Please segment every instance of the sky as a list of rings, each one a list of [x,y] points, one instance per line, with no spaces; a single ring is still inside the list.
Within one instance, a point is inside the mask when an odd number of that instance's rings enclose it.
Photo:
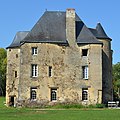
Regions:
[[[113,64],[115,64],[120,61],[120,13],[120,0],[0,0],[0,48],[5,48],[10,45],[14,38],[16,33],[19,31],[28,31],[32,29],[32,28],[38,20],[43,14],[46,10],[49,11],[66,11],[67,8],[74,8],[79,16],[86,25],[91,28],[95,28],[97,23],[100,22],[105,30],[105,31],[110,38],[112,38],[113,59]]]

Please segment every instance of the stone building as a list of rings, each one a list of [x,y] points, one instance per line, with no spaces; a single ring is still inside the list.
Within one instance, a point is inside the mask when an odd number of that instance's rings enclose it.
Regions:
[[[49,104],[70,102],[74,103],[87,104],[105,103],[112,100],[112,78],[111,74],[112,66],[112,60],[111,39],[106,34],[103,28],[99,22],[95,28],[88,28],[75,12],[75,9],[67,9],[66,12],[56,11],[46,11],[30,31],[18,32],[15,37],[11,45],[7,49],[7,61],[8,59],[7,68],[6,96],[6,105],[22,105],[20,106],[29,105],[36,105]]]

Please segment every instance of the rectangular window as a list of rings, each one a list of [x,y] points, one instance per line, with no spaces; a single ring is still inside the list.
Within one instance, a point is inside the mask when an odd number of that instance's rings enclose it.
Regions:
[[[33,64],[31,65],[32,69],[31,71],[32,73],[32,77],[37,77],[38,75],[38,68],[37,64]]]
[[[83,101],[87,101],[88,99],[88,88],[82,88],[82,99]]]
[[[17,78],[17,71],[15,71],[15,78]]]
[[[18,58],[18,54],[16,54],[16,58]]]
[[[53,76],[52,75],[52,66],[49,66],[49,77]]]
[[[51,101],[56,101],[57,99],[57,89],[53,88],[51,88]]]
[[[38,51],[37,47],[32,47],[32,55],[37,55]]]
[[[88,49],[82,49],[82,56],[87,56],[88,54]]]
[[[82,69],[83,75],[83,79],[88,79],[88,66],[83,66]]]
[[[32,100],[36,100],[37,96],[37,88],[36,87],[34,88],[30,88],[30,99]]]

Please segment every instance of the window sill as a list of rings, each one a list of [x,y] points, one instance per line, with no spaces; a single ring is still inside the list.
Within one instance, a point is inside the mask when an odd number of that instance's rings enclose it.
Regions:
[[[50,102],[57,102],[57,100],[53,100]]]
[[[88,100],[81,100],[84,102],[88,102]]]
[[[31,76],[31,78],[37,78],[39,76]]]
[[[83,80],[88,80],[90,79],[83,78]]]
[[[36,99],[31,99],[30,101],[34,102],[38,100]]]

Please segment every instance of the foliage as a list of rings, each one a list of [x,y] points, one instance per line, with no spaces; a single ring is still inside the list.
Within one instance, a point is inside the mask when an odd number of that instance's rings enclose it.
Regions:
[[[113,72],[112,70],[113,81],[114,95],[114,97],[115,99],[120,98],[119,91],[120,93],[119,88],[120,90],[120,62],[116,63],[118,64],[113,65]]]
[[[93,104],[89,105],[84,105],[76,103],[68,103],[70,104],[64,103],[65,104],[61,103],[57,103],[59,104],[56,104],[52,106],[47,106],[47,108],[51,108],[60,109],[75,109],[88,108],[105,108],[105,105],[104,104],[100,104],[92,105]]]
[[[7,54],[5,49],[4,48],[0,48],[0,96],[4,96],[3,95],[5,96],[5,92],[6,82],[6,73],[7,59]]]
[[[0,97],[0,108],[6,108],[5,103],[5,97]]]

